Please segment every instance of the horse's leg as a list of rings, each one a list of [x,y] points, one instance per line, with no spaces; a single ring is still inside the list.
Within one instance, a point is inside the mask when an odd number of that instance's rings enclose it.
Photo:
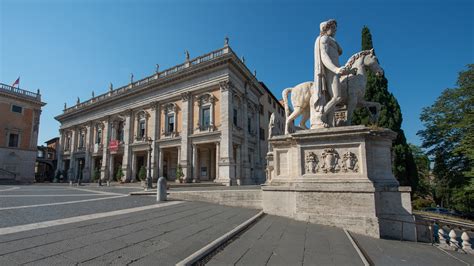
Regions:
[[[289,134],[289,126],[291,125],[298,115],[300,115],[302,111],[302,108],[300,107],[294,107],[294,111],[287,117],[285,125],[285,135]]]
[[[308,129],[308,126],[307,128],[306,123],[310,116],[310,110],[309,105],[305,107],[302,112],[302,117],[301,121],[299,125],[301,128]]]
[[[353,114],[356,108],[357,104],[358,97],[349,97],[347,101],[347,112],[346,125],[349,126],[352,124],[352,120]]]

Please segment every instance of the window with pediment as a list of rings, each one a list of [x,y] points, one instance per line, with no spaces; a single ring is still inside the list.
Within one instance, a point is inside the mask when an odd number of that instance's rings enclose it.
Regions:
[[[197,124],[197,129],[202,130],[200,131],[207,130],[211,131],[214,130],[214,109],[215,97],[210,93],[206,93],[201,95],[197,96],[197,101],[199,108],[199,114]]]
[[[175,103],[170,103],[165,105],[163,109],[164,115],[164,135],[167,136],[172,136],[176,135],[177,131],[176,117],[177,113],[177,107]]]
[[[85,128],[81,128],[80,130],[79,128],[78,141],[78,149],[80,150],[84,149],[85,145],[86,137],[86,130]]]
[[[148,120],[149,115],[148,113],[144,111],[141,111],[137,113],[136,117],[137,123],[136,122],[137,127],[136,132],[136,139],[139,140],[146,140],[147,136],[147,132]]]
[[[241,112],[242,100],[239,96],[235,95],[234,94],[233,101],[233,124],[236,129],[241,129],[241,122],[242,124],[241,117]]]

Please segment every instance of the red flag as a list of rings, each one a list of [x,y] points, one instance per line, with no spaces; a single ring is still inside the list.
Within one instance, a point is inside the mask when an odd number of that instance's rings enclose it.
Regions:
[[[13,84],[12,87],[15,87],[17,84],[19,88],[20,77],[19,76]]]

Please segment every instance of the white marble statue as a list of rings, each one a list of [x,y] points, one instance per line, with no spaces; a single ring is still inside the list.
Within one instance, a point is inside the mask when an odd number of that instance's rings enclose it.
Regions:
[[[350,125],[354,110],[358,107],[376,107],[375,121],[377,120],[380,109],[380,104],[373,102],[368,102],[364,100],[367,78],[367,67],[377,74],[382,74],[383,72],[374,53],[373,49],[354,54],[343,67],[339,67],[338,57],[342,52],[342,50],[333,37],[336,31],[336,23],[333,19],[325,22],[321,23],[321,35],[316,39],[315,48],[315,82],[304,82],[292,88],[285,89],[282,94],[284,102],[286,119],[285,128],[285,134],[289,134],[290,126],[299,115],[303,115],[299,127],[306,129],[306,121],[310,118],[312,128],[334,127],[334,113],[336,104],[343,103],[347,105],[348,111],[346,124]],[[291,99],[294,110],[291,114],[288,104],[288,94],[291,93]]]

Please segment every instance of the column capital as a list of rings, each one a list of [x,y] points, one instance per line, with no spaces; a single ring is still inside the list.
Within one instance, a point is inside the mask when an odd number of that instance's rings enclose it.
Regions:
[[[181,92],[181,97],[182,101],[185,101],[183,102],[190,100],[191,98],[191,93],[189,92],[183,92],[182,94]]]

